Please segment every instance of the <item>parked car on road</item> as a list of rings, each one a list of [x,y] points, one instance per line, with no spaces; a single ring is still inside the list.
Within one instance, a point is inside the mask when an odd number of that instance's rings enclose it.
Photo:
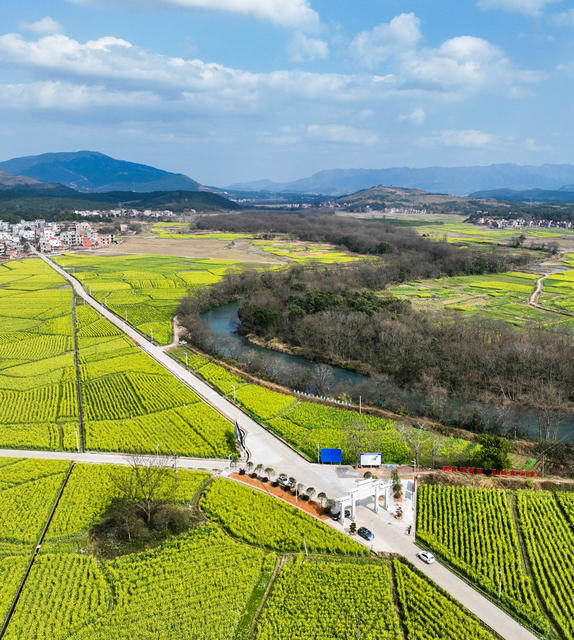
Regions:
[[[360,527],[357,531],[358,535],[365,539],[369,541],[373,540],[375,537],[373,533],[368,529],[365,527]]]
[[[417,557],[427,564],[430,564],[435,562],[435,558],[433,554],[431,552],[422,550],[418,554],[417,552]]]

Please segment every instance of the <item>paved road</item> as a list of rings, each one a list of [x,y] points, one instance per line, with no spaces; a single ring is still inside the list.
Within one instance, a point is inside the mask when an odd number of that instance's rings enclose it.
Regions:
[[[174,360],[117,316],[89,296],[78,281],[44,255],[38,255],[71,283],[76,293],[129,337],[141,348],[229,420],[238,423],[246,435],[246,444],[253,462],[272,467],[277,472],[284,472],[306,485],[335,498],[345,494],[359,476],[354,471],[344,467],[327,467],[310,463],[262,427],[240,409]],[[389,514],[383,512],[378,515],[361,505],[357,511],[357,525],[369,527],[377,535],[373,545],[373,551],[392,551],[403,555],[416,564],[439,585],[507,640],[535,640],[536,636],[527,631],[513,619],[439,563],[429,566],[424,565],[415,558],[418,549],[411,538],[407,537]],[[83,454],[37,451],[12,451],[0,450],[0,456],[16,456],[62,459],[71,459],[82,462],[127,464],[127,455],[88,453]],[[205,460],[178,458],[178,464],[186,468],[200,468],[221,469],[227,466],[227,461]],[[341,526],[331,523],[335,527]]]
[[[45,459],[58,460],[67,460],[81,463],[104,464],[129,465],[133,456],[129,454],[86,452],[88,453],[65,452],[61,452],[38,450],[26,450],[0,449],[0,457]],[[217,470],[221,471],[229,469],[229,461],[220,459],[202,459],[181,457],[177,456],[177,468],[194,469]]]
[[[391,514],[381,509],[378,515],[365,506],[358,506],[357,511],[357,527],[366,526],[376,535],[372,543],[356,538],[377,552],[390,552],[399,554],[405,557],[441,587],[488,625],[501,636],[509,640],[536,640],[537,636],[530,632],[481,594],[443,565],[437,562],[428,566],[415,556],[421,550],[414,543],[414,534],[406,535],[407,524],[393,518]],[[331,523],[333,527],[342,530],[341,524]]]
[[[190,388],[208,404],[233,423],[237,423],[246,435],[245,442],[252,462],[273,468],[278,473],[284,472],[293,477],[308,487],[312,486],[319,492],[323,491],[330,497],[335,498],[345,494],[358,476],[343,467],[327,467],[311,464],[288,446],[265,429],[238,407],[165,353],[162,348],[153,344],[130,325],[92,298],[84,289],[80,282],[43,254],[38,254],[40,258],[52,267],[73,285],[74,291],[103,316],[128,336],[144,351]]]

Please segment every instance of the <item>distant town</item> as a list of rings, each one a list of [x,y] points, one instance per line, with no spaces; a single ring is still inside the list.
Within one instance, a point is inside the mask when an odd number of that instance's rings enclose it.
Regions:
[[[98,232],[89,222],[65,223],[48,222],[42,219],[32,221],[26,221],[22,220],[18,223],[0,222],[0,256],[16,257],[28,251],[29,247],[33,246],[42,252],[46,253],[74,248],[91,248],[107,246],[116,242],[115,234]],[[120,231],[128,231],[128,225],[120,225]]]
[[[170,210],[145,210],[118,208],[119,209],[101,210],[74,210],[74,214],[81,217],[122,218],[138,218],[142,217],[149,218],[156,218],[160,219],[167,218],[174,218],[177,214]],[[184,214],[192,214],[196,213],[196,209],[189,209],[184,212]]]
[[[53,222],[42,219],[37,219],[31,221],[21,220],[17,223],[0,221],[0,256],[11,257],[17,257],[28,252],[30,245],[43,253],[57,252],[74,248],[92,249],[107,246],[117,242],[117,234],[99,231],[93,222],[84,221],[78,222]],[[111,209],[113,210],[77,210],[73,212],[76,216],[107,219],[112,218],[137,218],[172,219],[178,217],[172,210],[165,210]],[[129,228],[128,223],[119,225],[119,234],[128,233]]]
[[[547,219],[519,218],[514,219],[510,218],[498,218],[482,216],[471,221],[476,224],[490,226],[488,227],[502,229],[506,228],[511,229],[534,228],[540,227],[551,228],[559,228],[570,229],[574,227],[572,221]]]

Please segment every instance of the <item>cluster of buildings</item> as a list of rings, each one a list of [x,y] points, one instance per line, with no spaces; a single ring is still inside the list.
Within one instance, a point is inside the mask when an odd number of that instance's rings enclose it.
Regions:
[[[508,218],[497,218],[484,216],[473,220],[474,223],[500,229],[513,229],[536,228],[540,227],[545,228],[551,228],[572,229],[574,226],[573,221],[559,220],[535,219],[531,218],[518,218],[514,219]]]
[[[172,218],[180,214],[177,214],[170,210],[153,210],[147,209],[142,211],[137,209],[131,209],[117,208],[119,209],[99,210],[75,210],[74,213],[79,216],[84,217],[96,217],[107,218],[111,217],[116,218],[137,218],[141,217],[152,218]],[[196,209],[191,209],[186,213],[196,213]]]
[[[90,248],[110,245],[115,242],[115,235],[107,233],[99,233],[89,222],[69,223],[57,223],[39,219],[31,221],[22,220],[18,223],[12,223],[0,221],[0,256],[18,256],[26,250],[26,245],[32,246],[43,252],[48,252],[64,250],[72,248]]]

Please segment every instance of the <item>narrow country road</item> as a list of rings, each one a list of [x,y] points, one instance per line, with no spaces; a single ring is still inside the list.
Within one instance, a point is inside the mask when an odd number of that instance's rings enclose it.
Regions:
[[[273,435],[226,398],[169,356],[160,346],[156,346],[126,322],[90,296],[85,290],[79,281],[42,253],[38,256],[70,282],[75,292],[98,312],[126,335],[145,352],[191,389],[208,404],[233,423],[237,423],[246,435],[245,442],[251,460],[256,464],[260,463],[279,472],[284,472],[306,485],[314,487],[318,492],[322,491],[335,498],[346,493],[358,476],[349,474],[338,467],[327,467],[311,464],[287,445]]]
[[[560,315],[571,317],[574,315],[568,312],[543,306],[538,303],[538,300],[543,290],[544,281],[552,274],[548,273],[539,278],[536,283],[536,287],[534,291],[531,295],[529,299],[529,305],[541,311],[547,312]]]
[[[522,626],[517,621],[439,562],[428,565],[417,558],[417,553],[421,550],[414,544],[413,537],[406,534],[406,525],[394,519],[390,513],[381,510],[378,515],[362,505],[357,510],[357,525],[366,526],[375,534],[375,540],[365,545],[377,552],[397,553],[405,557],[432,580],[483,621],[502,637],[509,640],[535,640],[537,636]]]
[[[132,327],[87,294],[80,282],[43,254],[37,255],[70,282],[75,292],[148,354],[190,388],[207,403],[232,422],[236,422],[245,433],[246,446],[254,463],[261,463],[274,469],[277,473],[284,472],[306,485],[314,487],[317,492],[323,491],[330,497],[336,498],[346,494],[360,476],[354,470],[345,467],[321,465],[310,463],[265,429],[240,409],[165,353],[162,348],[154,345]],[[416,557],[419,548],[415,545],[413,539],[402,532],[390,514],[383,511],[378,515],[361,505],[357,511],[357,526],[367,526],[376,534],[375,542],[367,544],[375,551],[391,551],[403,555],[419,567],[433,580],[506,640],[535,640],[535,636],[444,566],[438,563],[428,566],[422,564]],[[74,460],[78,462],[129,464],[127,455],[107,453],[82,453],[35,451],[0,450],[0,456],[45,458]],[[201,468],[222,470],[228,467],[228,461],[178,458],[178,465],[182,468]],[[331,526],[341,529],[341,525],[331,522]]]
[[[538,303],[538,299],[543,289],[543,285],[545,280],[550,274],[545,274],[537,280],[535,290],[531,295],[529,299],[529,304],[535,307],[539,307]]]

